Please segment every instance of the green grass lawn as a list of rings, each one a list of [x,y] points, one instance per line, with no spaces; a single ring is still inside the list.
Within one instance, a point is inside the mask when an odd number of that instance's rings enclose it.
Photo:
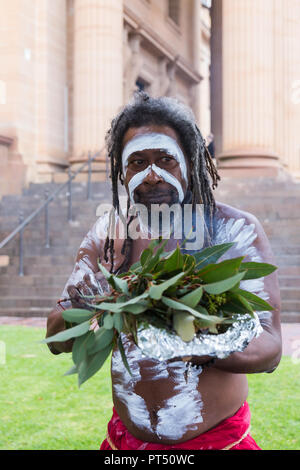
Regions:
[[[6,362],[2,365],[0,356],[0,449],[30,449],[34,450],[55,449],[98,449],[106,433],[106,425],[111,416],[112,405],[109,366],[108,360],[102,370],[78,389],[76,375],[61,377],[72,365],[71,356],[64,354],[55,356],[50,353],[46,345],[38,342],[45,334],[43,329],[18,326],[0,326],[0,341],[4,341],[6,346]],[[299,410],[300,394],[300,364],[294,365],[290,358],[284,356],[277,370],[271,374],[258,374],[249,376],[249,402],[252,413],[252,434],[262,449],[300,449],[300,414]]]

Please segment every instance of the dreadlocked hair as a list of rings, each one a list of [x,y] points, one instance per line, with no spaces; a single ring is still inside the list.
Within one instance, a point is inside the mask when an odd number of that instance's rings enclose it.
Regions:
[[[204,246],[212,246],[215,235],[215,219],[216,205],[212,190],[216,188],[220,178],[200,131],[196,124],[192,110],[173,98],[165,97],[154,98],[142,91],[135,93],[132,101],[127,104],[111,122],[111,126],[106,135],[106,144],[111,166],[112,196],[115,213],[120,214],[120,207],[118,189],[118,183],[124,184],[124,176],[122,172],[122,161],[123,139],[126,132],[129,128],[136,128],[148,125],[159,125],[171,127],[177,133],[184,150],[190,161],[191,170],[190,175],[189,195],[194,209],[197,204],[203,204],[206,227]],[[128,233],[128,228],[133,218],[126,215],[126,237],[122,249],[124,261],[118,270],[119,273],[125,272],[129,269],[132,241]],[[114,266],[113,258],[114,248],[114,240],[110,236],[113,223],[110,218],[108,234],[104,249],[104,258],[108,260],[108,250],[110,254],[112,273]],[[128,197],[127,214],[130,205]],[[186,198],[183,203],[187,202]]]

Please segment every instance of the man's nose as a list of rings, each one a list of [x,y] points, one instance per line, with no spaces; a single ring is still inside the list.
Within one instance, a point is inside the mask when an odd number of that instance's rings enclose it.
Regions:
[[[163,181],[163,178],[156,173],[151,166],[151,169],[147,176],[145,178],[143,182],[146,183],[153,185],[157,184],[158,183]]]

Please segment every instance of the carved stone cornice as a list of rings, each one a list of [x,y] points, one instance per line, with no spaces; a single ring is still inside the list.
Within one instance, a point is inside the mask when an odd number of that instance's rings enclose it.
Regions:
[[[160,56],[164,56],[168,58],[171,63],[176,62],[177,70],[181,72],[185,77],[187,79],[194,84],[199,83],[203,78],[183,57],[179,56],[177,51],[174,49],[165,41],[151,28],[138,17],[128,6],[124,5],[124,12],[123,14],[124,20],[132,29],[132,31],[137,31],[144,41],[148,42],[157,52]]]

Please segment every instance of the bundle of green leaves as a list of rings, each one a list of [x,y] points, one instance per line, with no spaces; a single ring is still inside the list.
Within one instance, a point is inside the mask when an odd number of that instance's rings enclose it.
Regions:
[[[182,253],[179,246],[171,252],[164,252],[166,241],[153,240],[141,254],[140,261],[132,265],[128,272],[118,275],[111,274],[99,262],[99,268],[111,287],[106,296],[84,296],[86,309],[71,308],[62,314],[66,324],[66,330],[43,340],[43,342],[65,341],[75,337],[72,353],[74,365],[65,375],[77,373],[79,386],[97,372],[102,366],[114,347],[118,347],[126,367],[131,374],[125,353],[121,333],[130,334],[138,346],[137,330],[140,323],[145,322],[176,333],[183,341],[190,342],[196,333],[218,334],[223,333],[244,315],[253,317],[255,311],[274,310],[271,305],[256,295],[240,288],[240,281],[264,277],[278,268],[268,263],[243,262],[244,256],[217,262],[224,253],[232,247],[235,243],[226,243],[207,248],[193,255]]]

